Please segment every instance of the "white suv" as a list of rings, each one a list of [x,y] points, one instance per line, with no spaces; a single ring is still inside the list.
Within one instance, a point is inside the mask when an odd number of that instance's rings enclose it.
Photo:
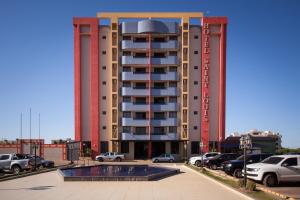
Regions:
[[[221,154],[218,152],[209,152],[204,154],[203,153],[203,158],[202,160],[202,155],[197,156],[193,157],[190,158],[189,161],[190,164],[195,165],[199,167],[201,166],[201,162],[203,161],[203,162],[211,158],[216,157],[214,156]]]
[[[257,181],[262,181],[264,185],[268,186],[269,187],[275,186],[280,182],[291,181],[289,182],[300,181],[300,155],[279,155],[277,156],[272,156],[264,160],[260,163],[251,164],[247,165],[247,178]]]

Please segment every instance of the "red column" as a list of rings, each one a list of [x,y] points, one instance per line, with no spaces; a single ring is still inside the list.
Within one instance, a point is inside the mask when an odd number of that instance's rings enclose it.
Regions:
[[[210,52],[210,38],[211,32],[210,25],[215,25],[213,24],[221,25],[220,36],[220,44],[219,48],[220,52],[220,57],[219,70],[220,74],[219,91],[219,99],[218,122],[219,126],[217,142],[218,142],[218,151],[222,150],[221,149],[221,142],[225,136],[225,103],[226,81],[226,33],[227,17],[203,17],[202,20],[202,80],[201,95],[202,93],[201,104],[202,115],[201,118],[201,139],[204,145],[203,150],[205,152],[209,151],[209,139],[210,127],[209,118],[210,120],[209,111],[210,107],[209,103],[210,95],[210,79],[209,75],[210,67],[210,59],[211,61]]]
[[[90,129],[91,141],[91,145],[92,157],[100,153],[99,152],[100,135],[99,128],[99,73],[99,27],[98,18],[73,18],[74,30],[74,50],[75,58],[74,62],[75,66],[75,140],[82,142],[81,125],[81,114],[80,110],[81,106],[80,93],[81,88],[80,86],[81,82],[80,69],[80,25],[90,26],[90,33],[83,33],[90,35],[91,42],[90,43],[90,61],[91,59],[90,68],[90,108],[90,123],[91,131]]]
[[[151,159],[152,157],[152,151],[151,134],[151,116],[152,118],[151,114],[152,110],[151,109],[151,82],[152,84],[151,77],[151,56],[152,52],[151,45],[151,34],[148,34],[149,45],[148,50],[149,50],[148,53],[149,53],[148,57],[149,69],[148,68],[149,72],[149,83],[148,81],[149,87],[149,117],[148,115],[149,119],[149,135],[148,152],[148,158]]]

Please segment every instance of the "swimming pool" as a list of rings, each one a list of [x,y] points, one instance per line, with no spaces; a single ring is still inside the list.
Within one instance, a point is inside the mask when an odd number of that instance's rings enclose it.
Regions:
[[[64,181],[149,181],[159,179],[163,177],[169,176],[180,172],[179,169],[147,165],[123,165],[105,164],[101,164],[101,165],[81,167],[72,168],[58,169],[58,173],[62,176]]]

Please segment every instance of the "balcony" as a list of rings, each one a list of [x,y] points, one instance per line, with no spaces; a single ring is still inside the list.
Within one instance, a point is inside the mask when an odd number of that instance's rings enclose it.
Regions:
[[[122,118],[122,126],[149,126],[149,120],[147,119],[140,119],[126,118]]]
[[[142,73],[126,72],[122,72],[122,81],[132,81],[145,80],[149,80],[149,74],[147,73]],[[151,80],[157,81],[155,80],[177,81],[178,79],[177,72],[168,72],[166,73],[159,74],[157,73],[151,73]]]
[[[122,49],[148,49],[149,47],[149,42],[135,42],[131,40],[123,40],[122,43]],[[177,49],[178,45],[177,46],[177,41],[175,41],[169,40],[171,41],[163,42],[151,42],[151,48],[154,49]]]
[[[149,109],[149,104],[136,104],[127,102],[123,102],[122,105],[122,111],[148,111]],[[165,104],[151,104],[151,110],[154,111],[178,111],[178,107],[179,107],[177,103],[169,103]]]
[[[150,136],[148,135],[140,135],[129,133],[122,133],[122,140],[149,140]]]
[[[145,65],[149,64],[149,58],[147,57],[139,58],[141,57],[126,56],[122,56],[122,64],[125,65]],[[151,58],[151,63],[154,65],[178,65],[178,60],[177,56],[166,56],[168,57],[160,58]]]
[[[122,133],[122,140],[149,140],[151,137],[151,140],[167,141],[172,140],[177,140],[179,139],[177,134],[175,133],[170,133],[162,135],[151,134],[151,136],[147,135],[140,135],[129,133]]]
[[[130,87],[122,87],[122,95],[125,96],[149,96],[149,89],[138,89]],[[174,87],[168,87],[170,88],[162,89],[151,89],[151,95],[154,96],[177,96],[178,92],[178,89]]]
[[[154,126],[177,126],[177,118],[169,118],[165,119],[151,119],[151,125]]]

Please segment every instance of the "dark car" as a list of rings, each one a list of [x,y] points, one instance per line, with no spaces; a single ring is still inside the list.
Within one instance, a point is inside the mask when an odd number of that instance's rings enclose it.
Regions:
[[[222,163],[222,167],[224,172],[237,178],[241,178],[242,176],[242,170],[244,166],[244,156],[241,156],[236,159],[237,160],[232,160],[226,161]],[[246,156],[246,163],[249,164],[257,163],[273,155],[271,154],[250,154]]]
[[[235,153],[224,153],[220,154],[214,157],[213,158],[206,161],[205,165],[210,168],[214,170],[215,170],[220,167],[222,163],[229,160],[233,160],[240,156],[239,154]]]
[[[36,167],[41,169],[42,168],[50,168],[54,167],[54,161],[46,160],[43,158],[39,156],[36,156],[36,160],[34,155],[25,155],[30,159],[30,163],[34,168],[35,164],[35,160],[36,162]]]

